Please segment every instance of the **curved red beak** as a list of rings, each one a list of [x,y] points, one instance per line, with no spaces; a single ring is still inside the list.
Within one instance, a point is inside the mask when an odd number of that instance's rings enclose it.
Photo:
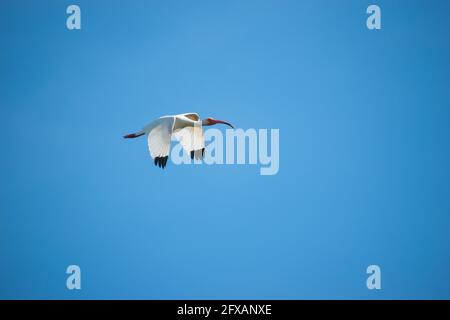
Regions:
[[[224,124],[229,126],[234,129],[234,127],[229,123],[221,120],[217,120],[213,119],[214,120],[210,120],[214,123],[212,124]]]

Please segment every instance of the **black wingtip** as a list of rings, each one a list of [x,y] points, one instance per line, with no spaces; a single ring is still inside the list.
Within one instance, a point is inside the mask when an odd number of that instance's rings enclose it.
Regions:
[[[155,166],[157,166],[163,169],[166,167],[168,159],[168,156],[164,156],[166,157],[155,157],[154,162]]]

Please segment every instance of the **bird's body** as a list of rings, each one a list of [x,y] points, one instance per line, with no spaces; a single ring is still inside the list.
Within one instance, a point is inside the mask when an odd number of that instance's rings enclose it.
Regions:
[[[191,158],[202,159],[205,146],[202,126],[208,126],[220,123],[228,125],[232,128],[232,125],[224,121],[209,118],[201,120],[197,113],[186,113],[184,114],[165,116],[161,117],[145,126],[142,130],[136,133],[125,135],[124,138],[136,138],[147,134],[148,146],[150,154],[153,159],[155,164],[162,168],[166,166],[170,150],[172,134],[180,141],[184,150],[190,153]]]

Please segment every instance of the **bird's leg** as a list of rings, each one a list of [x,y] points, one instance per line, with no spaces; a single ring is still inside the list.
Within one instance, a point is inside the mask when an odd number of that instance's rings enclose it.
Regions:
[[[125,135],[124,137],[125,139],[132,138],[136,138],[141,136],[145,134],[146,133],[133,133],[131,134]]]

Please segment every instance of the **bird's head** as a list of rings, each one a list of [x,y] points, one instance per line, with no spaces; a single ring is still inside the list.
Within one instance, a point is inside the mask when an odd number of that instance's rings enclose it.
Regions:
[[[225,121],[219,120],[217,120],[213,118],[209,117],[210,118],[207,118],[202,121],[202,125],[205,126],[211,126],[217,124],[224,124],[229,126],[234,129],[234,127],[229,123]]]

